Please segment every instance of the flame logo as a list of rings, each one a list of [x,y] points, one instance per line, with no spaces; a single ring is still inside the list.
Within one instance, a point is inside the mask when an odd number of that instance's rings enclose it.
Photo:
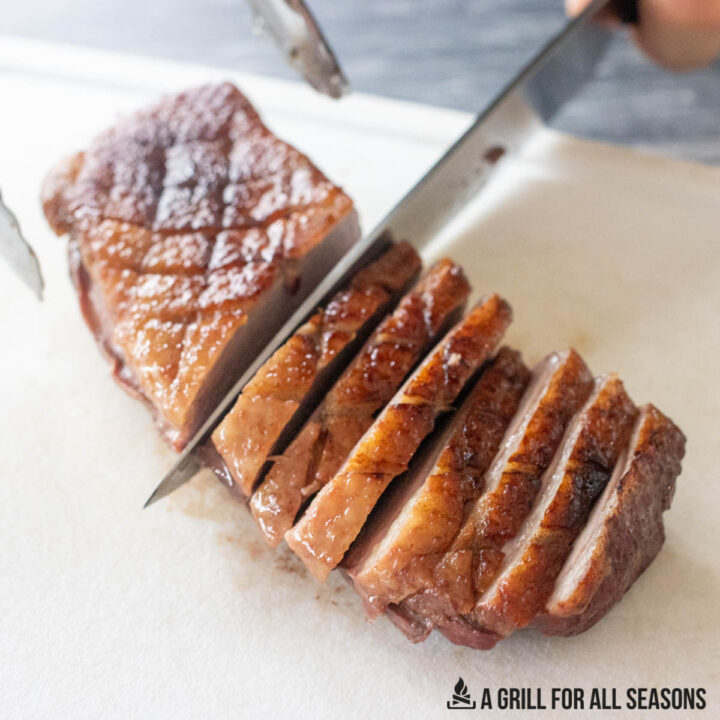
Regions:
[[[446,703],[447,709],[474,709],[476,706],[476,702],[471,699],[469,690],[462,677],[459,677],[457,682],[454,687],[454,692],[451,700]]]
[[[458,695],[467,697],[469,694],[467,686],[461,677],[459,677],[458,682],[455,684],[454,689],[455,694]]]

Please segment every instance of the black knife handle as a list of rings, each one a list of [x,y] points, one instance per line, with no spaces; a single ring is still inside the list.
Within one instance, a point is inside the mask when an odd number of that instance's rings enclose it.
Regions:
[[[639,13],[638,0],[614,0],[615,10],[618,16],[624,24],[637,24],[639,20]]]

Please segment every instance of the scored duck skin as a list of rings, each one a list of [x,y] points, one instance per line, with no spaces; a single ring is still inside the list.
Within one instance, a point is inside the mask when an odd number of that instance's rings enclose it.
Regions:
[[[466,506],[482,492],[485,473],[499,448],[508,426],[516,413],[531,375],[517,351],[504,347],[484,371],[443,433],[425,449],[424,456],[415,458],[404,486],[368,524],[353,548],[353,557],[343,563],[365,601],[371,618],[385,610],[388,604],[397,603],[412,593],[431,584],[435,565],[451,545],[465,517]]]
[[[554,635],[574,635],[589,629],[612,608],[657,555],[664,541],[663,514],[670,506],[685,449],[685,437],[673,422],[651,404],[642,409],[627,451],[618,463],[612,478],[592,512],[586,527],[578,538],[560,574],[544,612],[534,622],[544,633]]]
[[[528,626],[544,606],[552,592],[557,577],[577,537],[585,526],[592,506],[607,484],[620,456],[627,446],[638,411],[626,393],[622,383],[614,374],[596,379],[594,392],[568,428],[562,443],[545,475],[534,506],[517,536],[504,547],[505,559],[497,577],[472,610],[471,619],[478,626],[505,636],[516,629]]]
[[[315,497],[305,514],[285,537],[288,544],[318,579],[324,580],[332,569],[337,566],[361,530],[373,508],[391,481],[405,471],[421,443],[432,431],[439,416],[448,410],[466,384],[488,358],[504,334],[511,320],[510,306],[496,294],[479,304],[443,338],[406,382],[356,445],[338,473]]]
[[[462,270],[450,260],[441,260],[402,299],[393,313],[383,320],[282,455],[277,458],[251,500],[250,509],[269,543],[274,546],[281,542],[286,531],[291,528],[303,504],[335,475],[355,444],[371,425],[378,411],[384,407],[431,344],[460,317],[470,291],[470,286]]]
[[[347,359],[400,294],[419,273],[421,262],[415,250],[407,243],[400,243],[354,276],[347,287],[338,292],[323,309],[319,310],[284,343],[258,371],[245,387],[234,405],[213,433],[211,442],[225,463],[221,478],[229,478],[231,490],[243,499],[250,495],[270,454],[283,451],[282,438],[306,418],[328,388]]]
[[[87,151],[78,153],[52,170],[43,187],[43,207],[49,223],[58,234],[69,233],[70,267],[85,319],[112,365],[117,380],[149,405],[165,438],[179,450],[290,314],[360,235],[352,201],[303,155],[271,134],[242,93],[228,83],[200,88],[168,97],[153,107],[135,114],[96,138]]]

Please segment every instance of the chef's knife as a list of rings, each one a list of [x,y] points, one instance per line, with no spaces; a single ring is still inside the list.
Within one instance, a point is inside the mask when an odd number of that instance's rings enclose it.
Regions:
[[[349,84],[333,51],[304,0],[248,0],[255,14],[257,29],[262,33],[268,34],[283,53],[288,63],[299,71],[310,85],[320,92],[337,99],[349,91]]]
[[[32,248],[22,235],[17,220],[11,211],[4,203],[0,193],[0,253],[8,263],[12,269],[41,300],[43,296],[44,284],[38,260]]]
[[[245,385],[257,370],[302,321],[350,277],[354,269],[368,260],[388,238],[409,240],[419,250],[479,192],[496,165],[504,156],[516,154],[537,128],[557,114],[560,108],[591,78],[612,33],[607,27],[595,21],[599,13],[611,6],[611,0],[594,0],[589,7],[554,38],[537,55],[478,117],[471,126],[405,196],[373,231],[358,242],[298,309],[237,382],[181,454],[177,461],[146,502],[146,507],[177,489],[195,475],[203,466],[195,451],[207,440]]]

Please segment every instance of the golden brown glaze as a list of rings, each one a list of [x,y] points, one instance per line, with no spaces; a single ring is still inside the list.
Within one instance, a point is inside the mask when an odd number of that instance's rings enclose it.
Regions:
[[[302,505],[334,476],[356,443],[371,425],[376,414],[392,397],[407,375],[440,332],[456,319],[464,306],[470,291],[469,283],[460,267],[448,260],[442,260],[416,286],[405,295],[394,312],[384,319],[326,396],[321,404],[282,455],[278,457],[252,498],[250,505],[253,514],[270,544],[277,545],[292,525]]]
[[[347,287],[337,293],[324,308],[319,310],[285,342],[260,369],[244,389],[234,405],[213,433],[212,442],[227,466],[233,482],[232,489],[244,498],[251,494],[261,470],[272,453],[282,452],[283,448],[277,444],[297,414],[312,412],[312,403],[317,404],[357,342],[367,337],[368,333],[400,292],[410,283],[420,270],[420,258],[409,244],[401,242],[355,276]]]
[[[211,406],[214,392],[207,387],[237,374],[240,347],[231,343],[262,306],[277,315],[287,311],[287,300],[306,290],[302,263],[352,212],[352,202],[300,153],[274,136],[262,123],[247,99],[231,84],[203,87],[166,98],[154,107],[135,114],[99,136],[87,150],[60,164],[49,176],[43,188],[43,207],[50,224],[57,233],[70,233],[71,268],[85,317],[114,364],[117,379],[149,402],[167,438],[180,447]],[[331,254],[339,254],[358,234],[352,227]]]
[[[685,437],[675,425],[653,405],[644,406],[637,422],[628,451],[618,464],[618,469],[598,502],[567,560],[545,609],[535,622],[546,634],[574,635],[586,630],[597,622],[617,603],[632,584],[649,565],[665,542],[662,515],[670,506],[685,449]]]
[[[382,612],[390,603],[397,603],[418,590],[433,585],[433,569],[455,538],[465,516],[467,504],[479,495],[483,487],[485,473],[498,449],[510,422],[515,415],[531,374],[517,352],[504,347],[478,380],[447,428],[424,453],[426,458],[416,458],[410,468],[405,490],[385,505],[358,539],[352,554],[363,553],[355,568],[352,559],[345,564],[353,578],[356,588],[375,612]]]
[[[526,394],[523,407],[518,414],[488,472],[485,492],[479,496],[447,554],[440,560],[435,569],[434,589],[436,594],[442,587],[455,615],[467,613],[494,578],[504,558],[503,546],[516,535],[532,506],[542,477],[561,441],[569,421],[591,393],[593,384],[592,375],[580,356],[573,349],[563,353],[550,355],[535,369],[533,385]]]
[[[338,473],[316,496],[304,516],[285,536],[289,545],[301,558],[316,577],[323,580],[340,561],[361,530],[374,506],[390,482],[405,470],[421,443],[431,432],[439,415],[447,411],[467,382],[488,358],[503,335],[512,318],[509,304],[495,295],[477,305],[465,319],[456,325],[426,358],[358,442]]]
[[[586,523],[593,504],[605,487],[622,452],[626,449],[638,412],[618,378],[612,375],[597,380],[594,392],[569,428],[553,462],[545,474],[535,505],[515,538],[504,547],[505,557],[499,575],[473,608],[472,619],[476,624],[505,636],[514,630],[528,625],[542,609],[552,592],[557,577],[577,537]]]

